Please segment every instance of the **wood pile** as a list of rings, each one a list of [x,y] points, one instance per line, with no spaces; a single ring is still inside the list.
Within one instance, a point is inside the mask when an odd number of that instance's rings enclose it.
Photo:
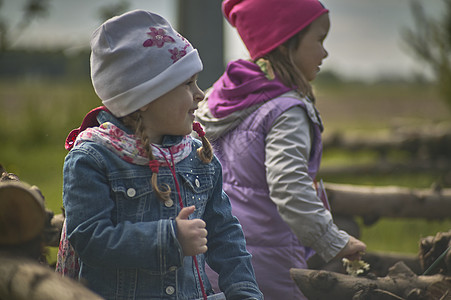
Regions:
[[[403,263],[399,262],[390,268],[388,275],[385,277],[355,277],[334,272],[318,270],[298,269],[291,269],[290,273],[292,277],[306,297],[310,300],[324,300],[328,299],[341,300],[386,300],[414,300],[451,300],[451,278],[440,274],[428,276],[419,276],[414,273]]]
[[[427,237],[420,240],[420,255],[413,265],[415,269],[420,265],[420,272],[415,272],[401,260],[395,263],[389,268],[384,276],[379,275],[385,272],[379,268],[375,270],[372,264],[377,262],[371,256],[364,256],[363,260],[370,263],[370,270],[361,276],[351,276],[339,271],[302,269],[291,269],[290,273],[293,279],[304,294],[310,300],[328,299],[341,300],[373,300],[451,300],[451,230],[447,232],[441,232],[434,236]]]
[[[29,300],[58,300],[62,299],[71,300],[77,300],[81,299],[92,300],[103,299],[72,279],[62,277],[46,264],[45,257],[45,249],[46,245],[58,246],[61,229],[62,216],[55,218],[45,207],[44,198],[37,187],[30,186],[22,182],[13,174],[7,172],[0,166],[0,293],[0,299]]]

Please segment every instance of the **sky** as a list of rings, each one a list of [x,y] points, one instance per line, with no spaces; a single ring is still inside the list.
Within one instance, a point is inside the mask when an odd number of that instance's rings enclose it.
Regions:
[[[410,7],[411,0],[321,0],[330,11],[331,28],[325,43],[329,56],[323,63],[323,69],[331,70],[350,79],[372,80],[383,76],[404,77],[408,78],[416,74],[421,74],[427,77],[431,74],[426,65],[416,59],[402,40],[402,31],[408,28],[413,28],[414,24]],[[89,40],[92,32],[100,25],[99,8],[109,3],[117,3],[110,0],[51,0],[50,12],[46,18],[33,21],[31,25],[17,37],[13,36],[17,46],[44,47],[50,47],[56,44],[73,51],[89,46]],[[177,0],[130,0],[130,9],[140,8],[155,12],[165,17],[177,28]],[[238,58],[247,58],[248,54],[234,28],[224,21],[225,35],[225,62]],[[20,17],[25,0],[3,0],[3,4],[0,8],[0,18],[6,20],[8,24],[14,25]],[[442,0],[420,0],[423,4],[428,15],[433,18],[440,18],[444,6]]]

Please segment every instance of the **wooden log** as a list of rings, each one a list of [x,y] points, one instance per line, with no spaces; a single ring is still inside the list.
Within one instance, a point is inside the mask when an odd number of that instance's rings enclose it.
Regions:
[[[319,271],[304,269],[291,269],[290,272],[292,278],[307,298],[311,300],[317,299],[352,300],[364,299],[367,300],[375,299],[379,300],[388,299],[418,299],[439,300],[450,299],[449,292],[451,288],[451,277],[447,277],[442,275],[424,276],[417,276],[401,262],[394,265],[386,277],[376,277],[372,278],[358,277],[327,271]]]
[[[357,186],[327,183],[325,186],[334,215],[353,216],[361,216],[369,219],[381,217],[396,218],[414,218],[437,219],[446,219],[451,217],[451,189],[443,189],[436,191],[428,189],[413,189],[393,186],[383,187]]]
[[[58,247],[64,218],[63,214],[54,215],[54,213],[45,207],[45,199],[39,188],[20,181],[19,177],[12,173],[8,173],[0,163],[0,248],[5,245],[15,245],[26,242],[37,236],[43,234],[40,238],[45,246]]]
[[[95,294],[79,283],[71,279],[62,277],[49,268],[39,264],[34,261],[26,259],[22,257],[15,257],[3,254],[0,254],[0,299],[29,300],[58,300],[62,299],[69,300],[99,300],[103,298]]]
[[[392,150],[400,150],[408,152],[418,157],[441,157],[449,159],[449,154],[451,150],[451,128],[448,126],[439,128],[426,128],[425,130],[413,129],[399,129],[386,136],[368,135],[360,135],[356,136],[346,135],[336,132],[324,137],[323,145],[326,150],[332,148],[342,148],[348,151],[358,151],[367,150],[376,151],[384,155]]]
[[[0,245],[14,245],[29,241],[41,234],[42,230],[44,229],[46,218],[44,199],[37,190],[24,183],[15,181],[0,182]]]
[[[391,267],[398,262],[402,262],[417,275],[423,274],[424,270],[421,265],[419,257],[413,254],[385,253],[387,252],[366,252],[361,258],[370,265],[372,274],[379,277],[387,276]],[[341,259],[334,259],[327,263],[317,255],[315,255],[308,260],[308,267],[309,269],[330,271],[343,274],[346,274],[346,272]]]
[[[439,232],[434,236],[430,236],[420,239],[420,247],[419,260],[423,270],[428,275],[439,273],[444,275],[451,276],[451,229],[447,232]]]
[[[418,159],[413,162],[409,161],[405,162],[394,162],[383,160],[377,161],[373,163],[355,165],[351,165],[325,166],[320,168],[319,175],[322,176],[339,176],[344,174],[358,176],[356,175],[377,174],[395,174],[413,172],[421,173],[424,172],[429,172],[433,171],[447,176],[451,173],[451,160],[418,160]]]
[[[58,215],[54,215],[52,219],[51,218],[50,223],[44,230],[45,242],[46,246],[54,247],[58,247],[59,245],[61,234],[64,219],[64,215],[62,214],[56,214]]]
[[[390,268],[398,262],[402,262],[413,272],[419,276],[423,271],[418,256],[413,254],[386,253],[380,252],[366,252],[361,258],[370,265],[372,273],[379,277],[384,277],[388,275]]]
[[[18,176],[12,173],[8,173],[0,163],[0,245],[12,245],[25,242],[25,241],[37,236],[38,234],[42,234],[41,240],[45,246],[58,247],[64,218],[63,214],[54,215],[54,213],[45,207],[45,198],[40,190],[37,186],[31,186],[24,182],[21,182]],[[43,221],[45,226],[39,226]]]

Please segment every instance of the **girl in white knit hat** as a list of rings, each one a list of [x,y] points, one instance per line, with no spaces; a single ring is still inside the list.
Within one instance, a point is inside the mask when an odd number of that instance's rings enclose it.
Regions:
[[[250,255],[247,251],[241,226],[232,214],[228,198],[222,189],[221,165],[214,156],[210,145],[198,123],[193,124],[194,112],[204,95],[197,85],[197,75],[203,68],[197,51],[160,16],[146,11],[136,10],[108,20],[94,32],[91,43],[91,75],[94,88],[104,105],[88,113],[81,126],[70,133],[66,142],[66,148],[71,149],[64,162],[63,200],[66,213],[66,222],[59,253],[58,270],[64,274],[74,273],[93,290],[107,299],[208,299],[245,299],[263,299],[256,283]],[[219,274],[219,285],[224,294],[214,294],[205,272],[205,262]],[[202,143],[189,137],[193,128],[201,137]]]

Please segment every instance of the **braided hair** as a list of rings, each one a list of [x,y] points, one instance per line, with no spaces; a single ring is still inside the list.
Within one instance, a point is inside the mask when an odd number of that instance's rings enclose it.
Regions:
[[[162,201],[166,201],[170,199],[171,190],[169,186],[164,183],[158,186],[158,176],[159,162],[155,160],[151,147],[150,139],[147,134],[142,119],[141,111],[138,110],[126,116],[121,118],[123,124],[134,131],[136,136],[140,140],[149,160],[149,167],[152,171],[151,184],[156,194]],[[210,163],[213,157],[213,152],[212,147],[205,135],[205,133],[199,123],[195,122],[193,125],[193,129],[197,132],[202,142],[202,147],[196,150],[199,157],[203,163]]]
[[[149,166],[152,171],[151,184],[155,192],[159,198],[163,201],[169,200],[171,192],[170,186],[166,184],[158,185],[158,163],[155,159],[152,152],[150,140],[145,130],[144,123],[143,125],[141,112],[138,110],[120,119],[124,124],[124,125],[135,131],[135,135],[139,138],[149,160]]]

